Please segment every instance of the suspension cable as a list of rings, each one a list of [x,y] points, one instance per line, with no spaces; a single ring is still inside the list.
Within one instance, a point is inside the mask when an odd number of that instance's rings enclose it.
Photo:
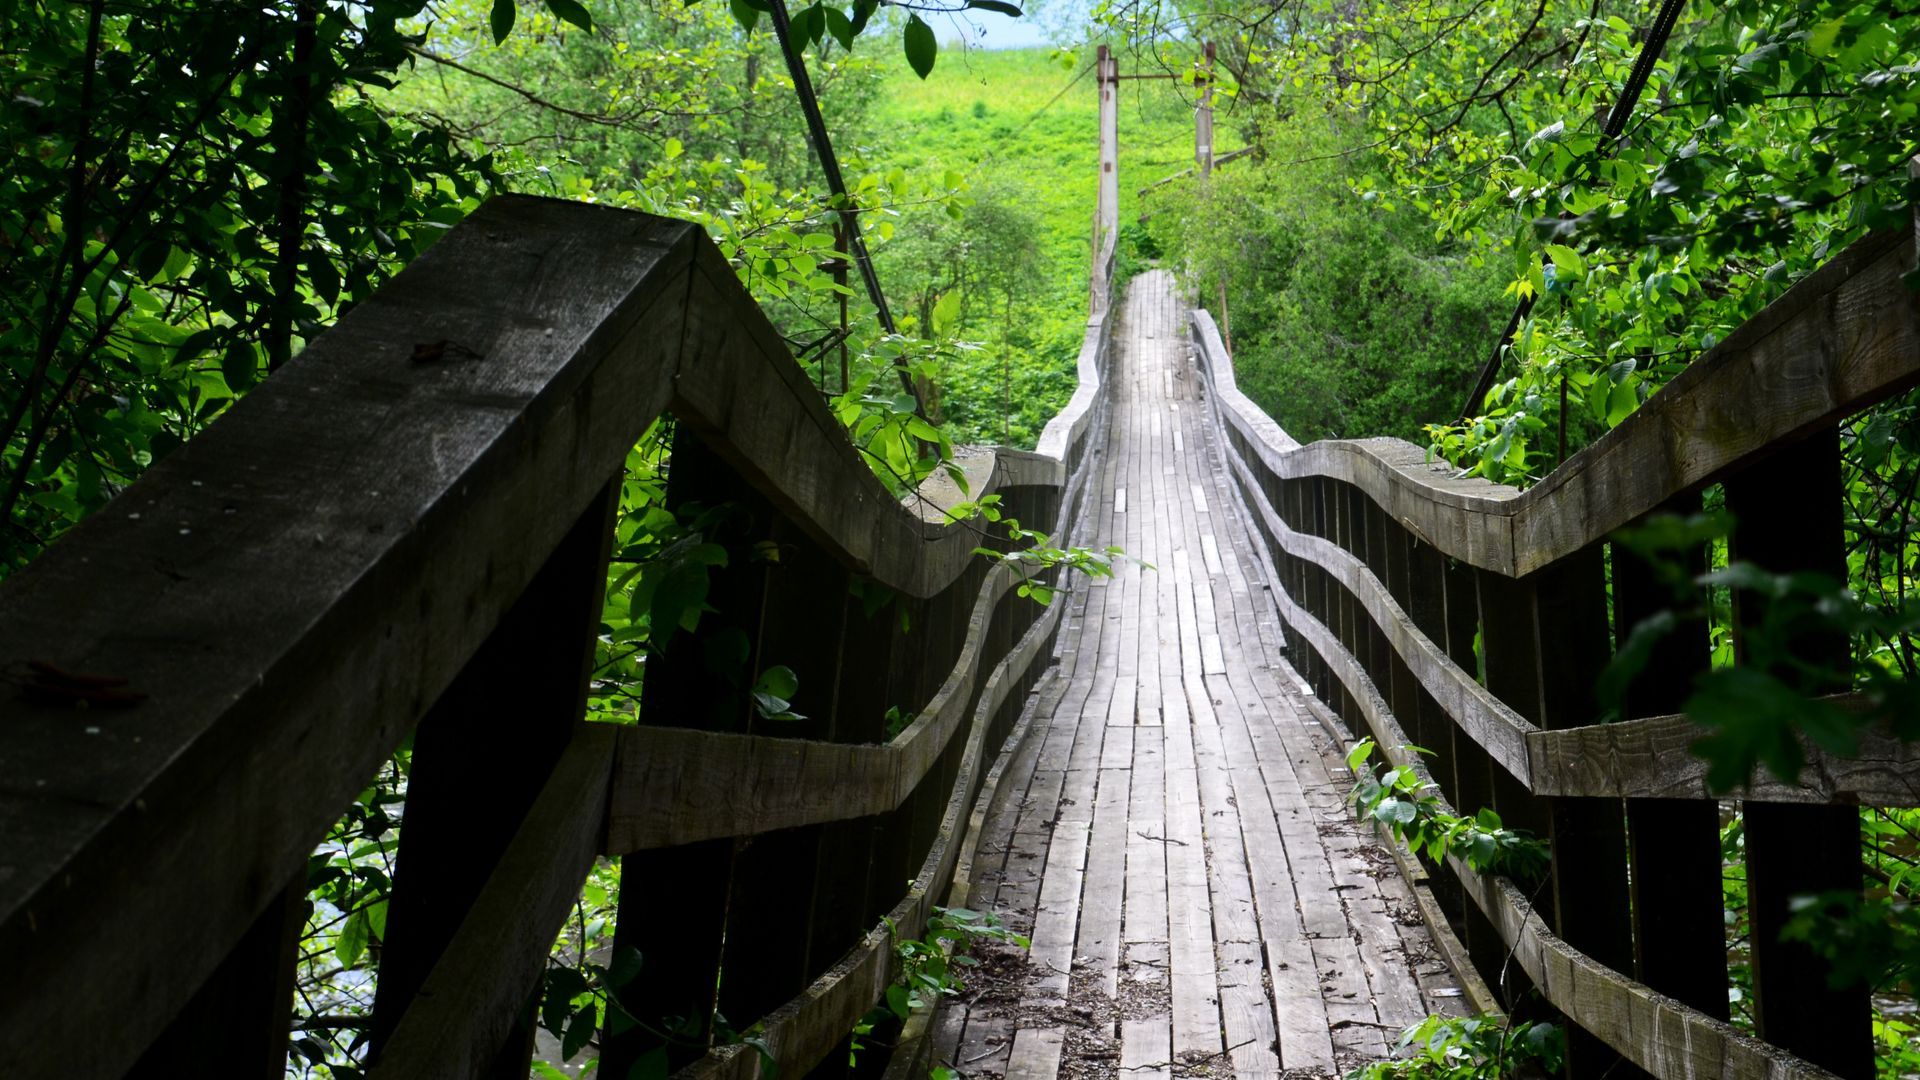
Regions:
[[[816,97],[803,57],[792,41],[790,19],[784,0],[770,0],[768,6],[774,29],[806,120],[811,139],[831,193],[841,203],[840,214],[849,252],[856,263],[883,330],[891,335],[898,332],[869,253]],[[915,381],[905,364],[903,356],[896,366],[902,385],[915,402],[915,412],[925,420],[925,405]]]
[[[1603,128],[1605,143],[1600,151],[1609,156],[1618,147],[1620,138],[1684,6],[1684,0],[1664,0],[1660,8],[1617,100],[1610,110]],[[1520,300],[1487,361],[1482,365],[1473,388],[1460,413],[1462,422],[1475,416],[1498,376],[1511,339],[1534,306],[1536,297],[1529,295]]]

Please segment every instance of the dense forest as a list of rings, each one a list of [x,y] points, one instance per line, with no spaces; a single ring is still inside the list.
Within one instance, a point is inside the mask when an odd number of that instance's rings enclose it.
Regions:
[[[1502,0],[1119,0],[1048,14],[1056,47],[995,51],[973,47],[1018,10],[995,0],[936,6],[822,0],[790,14],[810,90],[798,86],[764,0],[451,0],[23,2],[0,6],[0,128],[11,150],[0,188],[0,574],[18,568],[195,435],[495,192],[546,194],[690,220],[709,233],[883,479],[903,493],[974,442],[1029,447],[1070,395],[1083,330],[1096,150],[1091,48],[1109,42],[1127,71],[1169,76],[1122,84],[1121,275],[1162,265],[1227,325],[1241,387],[1299,440],[1400,435],[1466,475],[1525,488],[1589,445],[1737,327],[1855,238],[1914,219],[1913,133],[1920,111],[1920,13],[1836,0],[1697,6]],[[360,1076],[411,752],[402,748],[313,857],[290,1068],[301,1076]],[[1877,405],[1843,430],[1853,646],[1861,683],[1909,685],[1916,672],[1912,586],[1920,577],[1920,395]],[[593,719],[632,724],[648,651],[701,618],[698,526],[664,509],[667,441],[657,432],[630,455],[590,703]],[[1909,907],[1920,813],[1867,810],[1866,859],[1881,888],[1823,941],[1883,990],[1875,1023],[1885,1078],[1920,1071],[1910,994],[1920,949]],[[607,952],[619,867],[602,861],[554,955],[541,1002],[542,1075],[579,1075],[632,972]],[[1717,751],[1739,765],[1792,766],[1786,735],[1803,721],[1757,708],[1766,723],[1724,727]],[[1753,1023],[1742,996],[1744,875],[1738,814],[1724,825],[1735,1024]],[[1193,175],[1192,108],[1211,77],[1219,128],[1212,176]],[[857,215],[895,325],[883,325],[842,230]],[[1716,664],[1731,663],[1730,578],[1693,598],[1714,613]],[[815,94],[847,185],[833,191],[803,103]],[[760,689],[781,700],[790,671]]]

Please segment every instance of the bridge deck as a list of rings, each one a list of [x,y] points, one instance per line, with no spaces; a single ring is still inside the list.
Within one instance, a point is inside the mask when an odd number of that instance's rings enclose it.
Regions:
[[[1387,852],[1356,824],[1342,801],[1349,784],[1335,744],[1305,709],[1281,650],[1259,560],[1215,449],[1170,274],[1155,270],[1134,280],[1115,331],[1112,419],[1084,543],[1119,544],[1153,568],[1129,567],[1069,596],[1060,662],[1035,695],[1030,732],[988,812],[976,868],[975,906],[990,907],[1032,938],[1031,957],[993,956],[935,1033],[938,1054],[968,1076],[1299,1076],[1333,1074],[1386,1052],[1398,1030],[1433,1012],[1463,1012],[1463,1002]]]

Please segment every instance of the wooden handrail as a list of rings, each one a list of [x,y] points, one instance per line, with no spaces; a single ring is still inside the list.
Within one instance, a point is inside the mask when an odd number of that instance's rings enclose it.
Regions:
[[[1916,263],[1912,234],[1895,231],[1870,235],[1849,246],[1701,357],[1616,427],[1525,492],[1473,478],[1458,478],[1419,448],[1398,439],[1333,440],[1294,449],[1291,437],[1269,438],[1271,419],[1241,398],[1222,398],[1222,418],[1274,474],[1286,480],[1318,475],[1356,485],[1420,538],[1449,556],[1510,576],[1524,576],[1604,538],[1680,493],[1708,483],[1793,439],[1920,383],[1920,301],[1900,280]],[[1209,315],[1196,311],[1197,336],[1209,371],[1230,367]]]
[[[669,413],[837,568],[960,619],[925,631],[935,653],[949,638],[963,656],[943,689],[905,739],[888,748],[811,745],[798,756],[849,754],[892,776],[882,798],[843,807],[870,815],[954,781],[941,753],[963,731],[973,745],[1002,734],[1059,622],[1007,594],[1008,570],[950,604],[953,587],[978,569],[979,528],[901,505],[875,477],[709,240],[694,225],[575,203],[514,196],[493,198],[293,362],[0,588],[0,655],[19,669],[30,659],[126,682],[140,704],[124,711],[74,713],[11,696],[0,702],[0,1014],[0,1075],[119,1076],[204,984],[235,961],[235,945],[304,871],[314,846],[379,765],[457,677],[583,515],[590,515],[653,418]],[[378,1064],[382,1075],[451,1075],[455,1060],[483,1063],[500,1045],[596,849],[684,841],[671,824],[607,831],[608,800],[629,808],[640,755],[677,742],[737,746],[736,764],[792,741],[745,735],[590,728],[567,741],[491,876],[422,986],[441,1004],[401,1015]],[[1085,385],[1037,455],[1002,450],[983,489],[1070,509],[1086,482],[1106,346],[1105,313],[1094,313],[1080,363]],[[735,836],[781,825],[835,821],[782,794],[757,809],[731,805],[721,792],[698,836]],[[502,917],[523,921],[509,946],[496,935]],[[927,858],[951,862],[957,845],[940,839]],[[953,788],[964,824],[970,790]],[[798,1069],[808,1048],[781,1053]],[[468,1011],[443,1025],[449,1001]],[[928,896],[901,901],[923,915]]]
[[[1475,948],[1484,961],[1508,953],[1573,1023],[1663,1080],[1706,1075],[1820,1077],[1857,1070],[1866,1052],[1864,992],[1827,990],[1809,959],[1775,949],[1763,990],[1775,996],[1776,1045],[1741,1033],[1707,1012],[1720,990],[1709,967],[1725,963],[1711,940],[1692,951],[1702,978],[1684,978],[1668,957],[1634,958],[1634,938],[1658,930],[1659,906],[1628,905],[1627,831],[1640,838],[1633,878],[1693,867],[1681,903],[1696,922],[1718,924],[1718,842],[1705,763],[1686,751],[1700,730],[1687,716],[1652,716],[1596,726],[1592,689],[1614,632],[1624,635],[1655,597],[1639,583],[1611,628],[1602,544],[1617,530],[1724,479],[1729,503],[1760,517],[1797,493],[1767,488],[1775,453],[1821,502],[1803,555],[1775,536],[1787,517],[1734,533],[1735,556],[1834,572],[1840,524],[1836,424],[1920,382],[1920,302],[1902,280],[1915,261],[1914,237],[1904,231],[1869,236],[1840,253],[1690,366],[1625,421],[1526,492],[1454,475],[1400,439],[1339,440],[1301,446],[1235,388],[1231,361],[1207,312],[1193,311],[1193,335],[1224,457],[1274,570],[1273,593],[1295,663],[1355,734],[1370,732],[1392,760],[1520,826],[1555,839],[1552,901],[1539,913],[1511,883],[1450,861],[1431,869],[1473,898],[1499,940]],[[1787,895],[1849,886],[1844,857],[1803,872],[1778,860],[1801,833],[1845,857],[1858,843],[1853,806],[1920,807],[1920,748],[1878,729],[1863,733],[1861,754],[1845,760],[1802,741],[1808,766],[1799,783],[1784,783],[1757,771],[1739,794],[1755,818],[1753,852],[1775,859],[1755,893],[1784,913]],[[1705,628],[1659,691],[1668,710],[1684,700],[1685,671],[1706,668]],[[1690,1003],[1660,994],[1627,973],[1644,964]],[[1445,775],[1435,776],[1403,746],[1438,745]],[[1773,913],[1761,945],[1772,950],[1784,914]],[[1584,1068],[1606,1067],[1588,1040]],[[1594,848],[1562,851],[1578,837]]]

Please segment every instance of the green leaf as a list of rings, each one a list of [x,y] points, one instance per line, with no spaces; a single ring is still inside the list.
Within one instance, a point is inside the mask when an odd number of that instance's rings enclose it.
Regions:
[[[770,694],[781,698],[790,699],[798,692],[798,679],[794,672],[786,666],[777,665],[764,670],[757,681],[754,689],[758,692]]]
[[[1363,763],[1370,757],[1376,745],[1372,739],[1362,739],[1353,746],[1346,755],[1346,762],[1350,771],[1359,772]]]
[[[586,31],[591,32],[593,28],[591,16],[585,7],[576,0],[545,0],[548,9],[557,17]]]
[[[590,1005],[576,1013],[567,1028],[561,1047],[563,1061],[569,1060],[588,1044],[596,1030],[596,1010]]]
[[[967,0],[965,6],[970,9],[987,10],[1018,18],[1023,15],[1022,10],[1013,4],[998,0]]]
[[[512,30],[517,14],[515,0],[493,0],[489,18],[489,26],[496,45],[502,43]]]
[[[1556,269],[1558,280],[1575,281],[1584,278],[1586,270],[1583,258],[1571,248],[1561,244],[1549,244],[1545,250]]]
[[[934,67],[938,46],[934,30],[916,14],[911,14],[903,36],[904,51],[909,65],[921,79],[926,79]]]
[[[818,42],[824,33],[825,24],[822,6],[817,3],[799,11],[792,18],[790,24],[793,39],[803,48]]]
[[[607,972],[606,978],[607,984],[616,989],[624,986],[639,974],[643,966],[643,954],[631,945],[617,951]]]
[[[957,288],[949,291],[936,302],[932,309],[932,321],[934,330],[938,333],[944,333],[954,325],[960,314],[961,294]]]
[[[879,6],[879,0],[856,0],[851,10],[851,20],[852,32],[856,36],[864,31],[867,24]]]
[[[823,14],[827,30],[831,35],[845,50],[852,51],[853,41],[857,32],[847,14],[836,7],[823,7]],[[810,236],[804,239],[812,240],[815,236]],[[822,235],[819,239],[826,240]]]
[[[335,955],[343,967],[352,968],[364,954],[369,940],[369,925],[366,914],[363,910],[354,912],[347,920],[335,942]]]
[[[743,30],[751,33],[755,28],[762,12],[744,0],[729,0],[730,11]]]

